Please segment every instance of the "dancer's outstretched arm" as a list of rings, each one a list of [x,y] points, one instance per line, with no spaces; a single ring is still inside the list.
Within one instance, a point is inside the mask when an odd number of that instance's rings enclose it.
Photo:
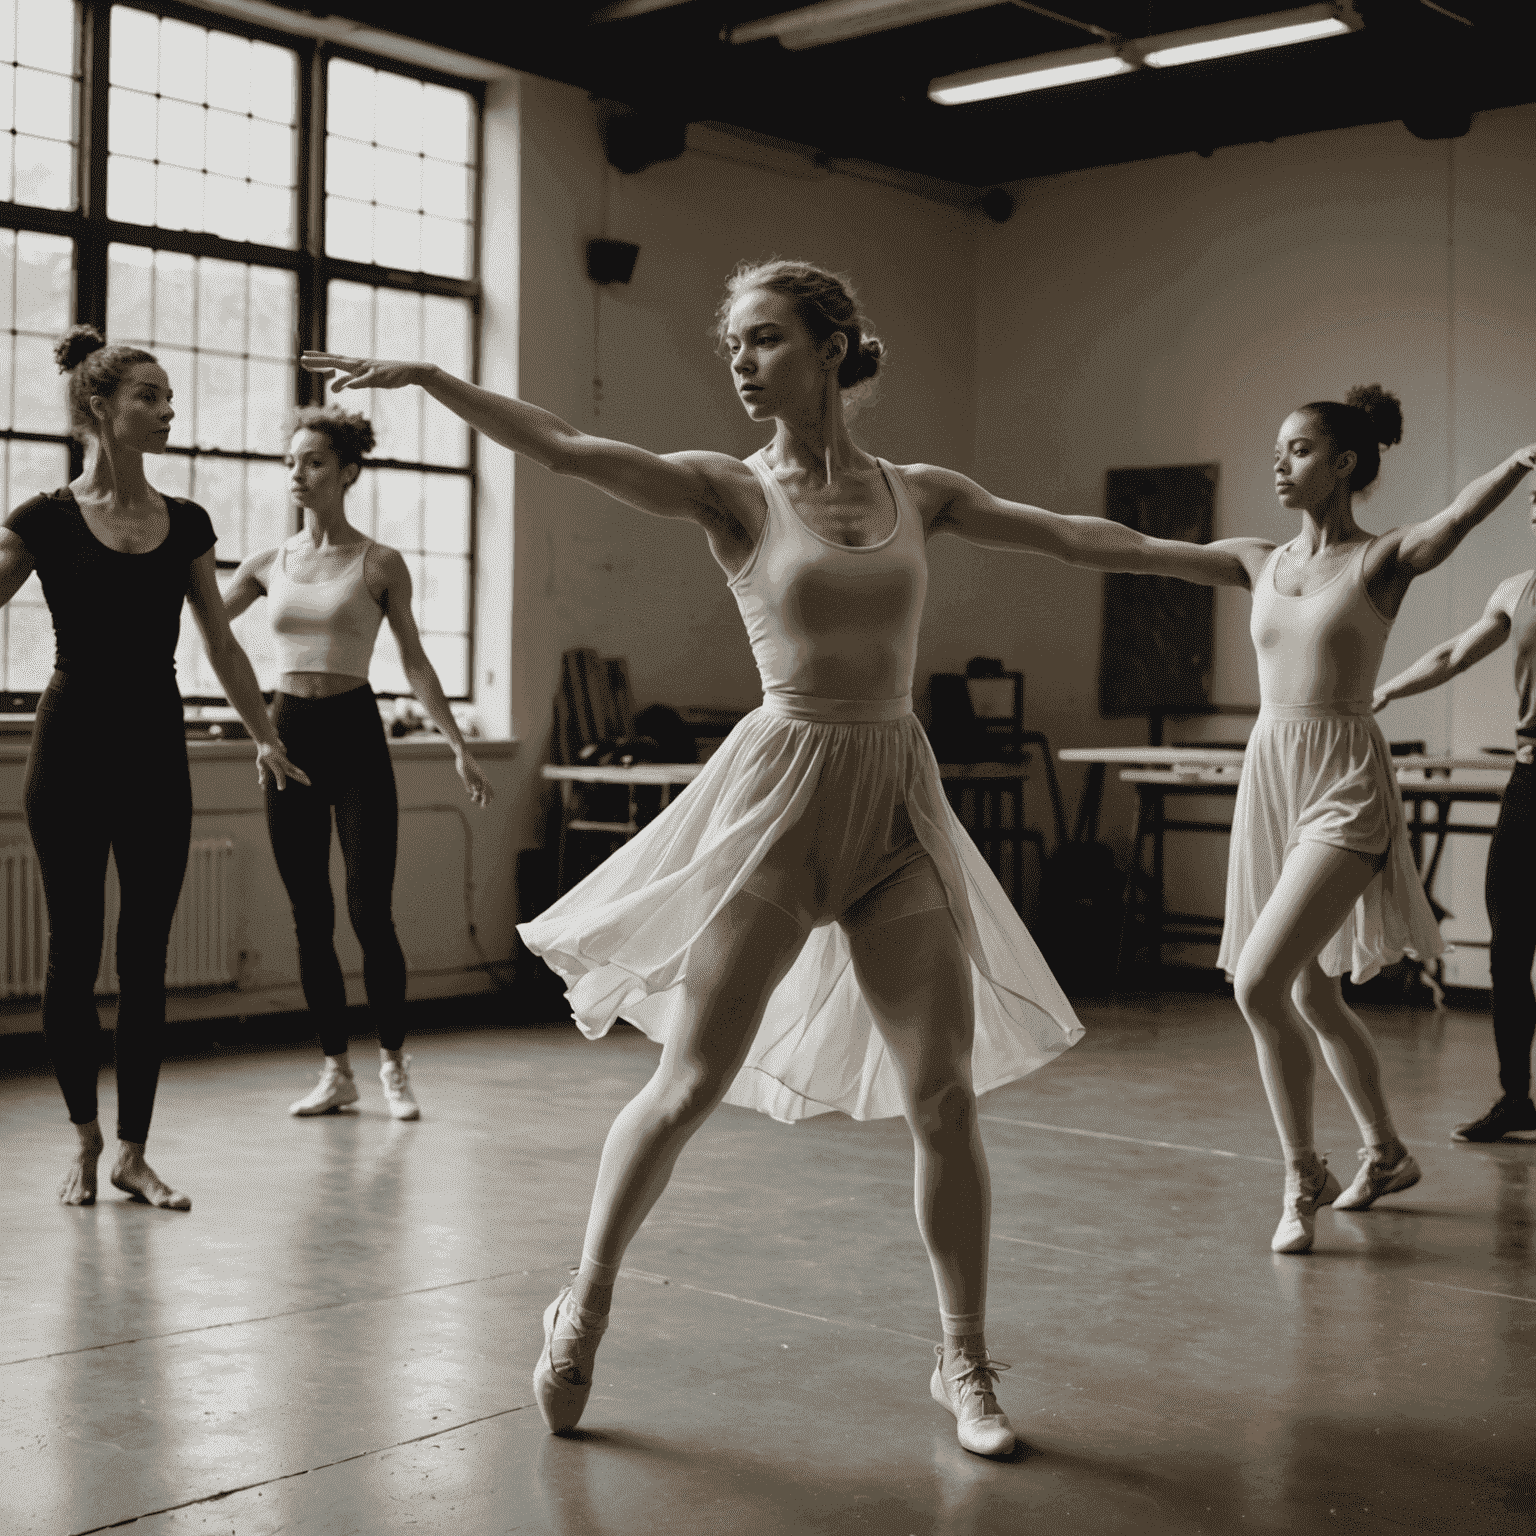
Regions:
[[[1458,635],[1437,645],[1392,679],[1376,688],[1372,710],[1379,711],[1393,700],[1432,690],[1468,669],[1501,647],[1511,632],[1513,608],[1523,593],[1533,572],[1527,571],[1507,579],[1496,588],[1479,620]]]
[[[543,408],[472,385],[431,364],[365,359],[336,354],[305,351],[300,364],[310,372],[338,375],[331,389],[391,389],[417,385],[479,432],[558,474],[579,478],[632,507],[657,516],[694,519],[708,526],[725,511],[724,477],[740,474],[741,462],[723,454],[695,451],[658,455],[635,446],[586,434]]]
[[[1372,599],[1387,613],[1395,613],[1412,580],[1442,564],[1468,535],[1499,506],[1536,463],[1536,444],[1529,445],[1508,457],[1492,469],[1468,484],[1446,509],[1421,522],[1394,529],[1378,538],[1367,559],[1366,578]]]
[[[1106,518],[1056,514],[1034,506],[1002,500],[957,471],[917,464],[902,471],[924,507],[928,533],[948,532],[985,547],[1040,553],[1068,563],[1100,570],[1169,576],[1200,584],[1249,587],[1274,546],[1271,541],[1237,537],[1205,545],[1152,537]]]

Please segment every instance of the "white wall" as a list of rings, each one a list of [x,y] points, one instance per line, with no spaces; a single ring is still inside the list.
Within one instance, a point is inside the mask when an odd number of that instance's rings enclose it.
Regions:
[[[1380,529],[1436,511],[1460,484],[1536,434],[1536,315],[1529,292],[1536,221],[1536,107],[1483,114],[1464,140],[1424,144],[1394,123],[1092,171],[1020,184],[1021,211],[1003,228],[978,227],[976,474],[994,489],[1065,512],[1102,513],[1104,474],[1110,467],[1219,461],[1217,533],[1287,538],[1293,530],[1272,499],[1269,462],[1276,428],[1290,408],[1311,398],[1339,398],[1349,385],[1380,380],[1404,399],[1406,441],[1387,456],[1379,488],[1359,509],[1364,525]],[[1033,718],[1060,744],[1145,741],[1142,721],[1099,721],[1096,704],[1102,578],[1023,559],[1007,575],[978,572],[975,612],[1013,619],[1014,655],[1023,659]],[[1475,617],[1497,579],[1533,562],[1522,504],[1513,502],[1447,566],[1415,586],[1392,634],[1384,676]],[[1498,658],[1447,690],[1396,704],[1382,716],[1389,737],[1422,737],[1433,750],[1507,742],[1513,728],[1507,657]],[[1219,701],[1257,701],[1245,593],[1218,595],[1215,695]],[[1219,913],[1224,840],[1174,849],[1173,904]],[[1482,849],[1462,844],[1441,890],[1467,935],[1486,934],[1479,888]],[[1174,725],[1175,738],[1244,735],[1247,722],[1229,718]],[[1120,831],[1129,830],[1129,793],[1110,806]]]

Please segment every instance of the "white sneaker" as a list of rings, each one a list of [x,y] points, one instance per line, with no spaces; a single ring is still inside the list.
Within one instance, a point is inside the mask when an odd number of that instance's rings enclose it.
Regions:
[[[991,1457],[1008,1456],[1016,1446],[1016,1436],[1008,1419],[998,1406],[994,1393],[999,1371],[1010,1367],[994,1360],[962,1356],[953,1374],[946,1376],[943,1369],[944,1351],[942,1346],[935,1346],[937,1361],[930,1382],[931,1397],[956,1417],[960,1446],[975,1454]]]
[[[290,1115],[302,1117],[329,1113],[356,1102],[359,1094],[350,1070],[339,1069],[328,1059],[316,1087],[308,1095],[288,1106]]]
[[[406,1055],[402,1062],[386,1061],[381,1067],[379,1074],[389,1112],[393,1118],[404,1121],[420,1119],[420,1109],[410,1085],[406,1069],[412,1058]]]

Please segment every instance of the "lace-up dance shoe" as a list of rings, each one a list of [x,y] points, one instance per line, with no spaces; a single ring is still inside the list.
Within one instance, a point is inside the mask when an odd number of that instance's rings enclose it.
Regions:
[[[1454,1140],[1473,1143],[1484,1143],[1497,1141],[1508,1135],[1536,1131],[1536,1106],[1529,1097],[1518,1101],[1506,1095],[1478,1120],[1456,1127],[1452,1134]]]
[[[381,1067],[379,1074],[387,1106],[392,1117],[397,1120],[407,1121],[420,1119],[420,1109],[410,1085],[406,1068],[412,1058],[406,1055],[401,1063],[386,1061]]]
[[[1392,1164],[1373,1161],[1369,1149],[1359,1150],[1360,1166],[1349,1188],[1334,1201],[1335,1209],[1341,1211],[1366,1210],[1382,1196],[1410,1188],[1418,1183],[1421,1177],[1421,1170],[1413,1156],[1405,1151],[1401,1159]]]
[[[966,1450],[981,1456],[1002,1457],[1012,1452],[1016,1443],[1015,1431],[998,1405],[994,1394],[999,1372],[1011,1367],[993,1360],[961,1356],[950,1376],[944,1375],[944,1352],[942,1346],[934,1346],[938,1359],[929,1385],[934,1400],[949,1410],[957,1420],[959,1444]]]
[[[1342,1192],[1341,1185],[1323,1158],[1319,1175],[1304,1176],[1296,1167],[1288,1167],[1282,1217],[1272,1238],[1271,1247],[1274,1253],[1299,1254],[1309,1252],[1313,1246],[1317,1211],[1322,1206],[1335,1203]]]
[[[360,1096],[351,1073],[337,1068],[327,1060],[316,1087],[306,1096],[290,1105],[289,1112],[291,1116],[304,1117],[329,1113],[356,1102]]]
[[[575,1428],[581,1418],[592,1386],[595,1351],[608,1324],[608,1318],[581,1308],[574,1300],[568,1285],[547,1308],[544,1315],[544,1347],[533,1374],[533,1387],[542,1416],[551,1434]]]

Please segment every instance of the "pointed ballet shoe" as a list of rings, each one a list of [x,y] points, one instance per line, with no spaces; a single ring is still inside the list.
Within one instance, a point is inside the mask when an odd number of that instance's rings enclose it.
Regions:
[[[584,1310],[571,1299],[571,1287],[565,1287],[546,1310],[543,1319],[545,1344],[533,1375],[533,1386],[540,1411],[551,1434],[573,1429],[579,1422],[591,1390],[593,1362],[597,1345],[608,1324],[608,1318]],[[566,1306],[566,1322],[576,1325],[576,1337],[554,1337],[562,1306]]]
[[[1373,1161],[1369,1149],[1361,1148],[1359,1154],[1360,1166],[1350,1186],[1334,1203],[1338,1211],[1366,1210],[1381,1196],[1410,1188],[1420,1182],[1421,1170],[1413,1156],[1405,1150],[1401,1159],[1392,1164]]]
[[[1322,1206],[1336,1204],[1343,1188],[1325,1160],[1321,1159],[1321,1175],[1306,1176],[1295,1166],[1288,1168],[1282,1217],[1272,1238],[1271,1247],[1274,1253],[1299,1254],[1309,1252],[1313,1246],[1317,1211]]]
[[[996,1402],[994,1391],[999,1372],[1011,1367],[987,1358],[960,1357],[959,1368],[948,1377],[944,1375],[943,1346],[935,1346],[937,1361],[930,1383],[931,1396],[956,1417],[959,1443],[966,1450],[981,1456],[1000,1457],[1010,1454],[1016,1445],[1016,1436],[1008,1419]]]

